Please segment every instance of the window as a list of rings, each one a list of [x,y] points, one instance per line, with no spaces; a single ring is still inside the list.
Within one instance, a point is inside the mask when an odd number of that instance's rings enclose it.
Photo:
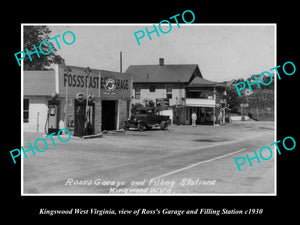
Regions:
[[[191,90],[187,90],[187,98],[197,98],[204,99],[208,99],[210,98],[208,97],[212,95],[211,91],[207,90],[189,89]]]
[[[23,99],[23,121],[24,123],[28,123],[29,121],[29,99]]]
[[[141,87],[140,86],[136,86],[135,89],[135,99],[140,99],[141,97]]]
[[[154,85],[150,85],[149,90],[151,92],[155,92],[155,86]]]
[[[172,85],[166,85],[166,98],[171,99],[172,99]]]

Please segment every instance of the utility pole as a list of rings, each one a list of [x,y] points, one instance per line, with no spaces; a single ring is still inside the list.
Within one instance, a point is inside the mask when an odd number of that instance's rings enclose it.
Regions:
[[[120,51],[120,73],[122,73],[122,51]]]
[[[87,133],[87,127],[88,123],[87,125],[88,113],[88,100],[89,96],[88,95],[88,91],[90,83],[89,80],[90,82],[90,78],[89,76],[92,71],[91,70],[88,66],[85,70],[86,73],[88,77],[87,78],[87,82],[86,86],[87,84],[86,95],[86,109],[85,124],[85,129]]]
[[[215,102],[215,105],[213,109],[213,126],[215,126],[216,114],[216,109],[215,111],[216,105],[216,96],[217,92],[215,87],[214,86],[213,93],[213,98]]]
[[[64,72],[68,73],[67,74],[68,80],[67,78],[66,87],[66,96],[65,111],[65,127],[66,129],[68,125],[67,124],[68,104],[68,85],[69,87],[68,83],[69,83],[68,81],[69,77],[69,73],[73,71],[71,69],[68,65],[64,70]]]

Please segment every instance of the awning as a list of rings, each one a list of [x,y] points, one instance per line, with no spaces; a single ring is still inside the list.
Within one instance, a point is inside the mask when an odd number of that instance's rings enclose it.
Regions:
[[[214,108],[215,106],[216,105],[206,104],[190,104],[185,106],[190,107],[203,107]]]
[[[191,98],[186,98],[185,100],[185,104],[186,106],[197,107],[210,107],[212,108],[216,106],[216,101],[213,99],[207,99]]]

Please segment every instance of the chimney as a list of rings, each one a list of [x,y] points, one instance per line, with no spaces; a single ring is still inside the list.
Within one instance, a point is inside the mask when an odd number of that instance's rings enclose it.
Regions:
[[[159,58],[159,66],[164,66],[164,58]]]

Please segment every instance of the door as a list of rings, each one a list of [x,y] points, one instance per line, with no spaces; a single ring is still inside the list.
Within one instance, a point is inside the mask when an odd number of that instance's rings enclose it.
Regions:
[[[147,108],[147,115],[145,119],[145,121],[147,124],[148,125],[152,125],[156,124],[156,123],[158,119],[156,115],[154,113],[154,109],[149,108],[148,110]]]
[[[79,101],[75,99],[75,104],[74,104],[75,109],[74,114],[74,136],[84,136],[84,132],[85,116],[85,111],[86,105],[85,101]]]
[[[105,130],[116,130],[117,108],[116,109],[117,101],[111,100],[103,100],[102,103],[102,131]]]

